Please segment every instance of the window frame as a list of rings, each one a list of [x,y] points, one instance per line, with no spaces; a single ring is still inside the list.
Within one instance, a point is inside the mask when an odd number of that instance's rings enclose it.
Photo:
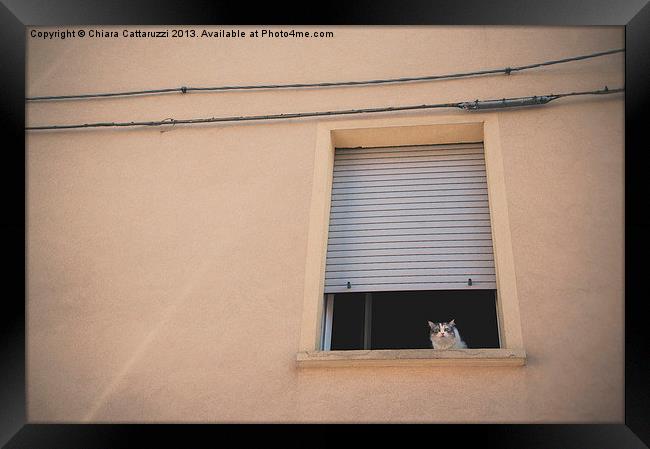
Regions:
[[[298,367],[425,364],[494,365],[523,365],[527,362],[523,344],[506,197],[505,180],[499,134],[498,117],[495,113],[472,113],[472,120],[454,115],[396,118],[344,120],[318,123],[316,131],[316,144],[314,150],[314,166],[306,261],[304,298],[299,351],[296,358]],[[484,147],[490,216],[497,285],[496,304],[500,349],[473,349],[438,351],[431,349],[332,351],[326,348],[324,336],[327,331],[327,296],[324,292],[324,282],[335,147],[346,147],[429,145],[472,142],[483,141]]]

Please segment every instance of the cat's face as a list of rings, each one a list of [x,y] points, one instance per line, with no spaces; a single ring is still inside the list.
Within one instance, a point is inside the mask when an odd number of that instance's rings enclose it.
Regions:
[[[432,337],[441,338],[454,338],[455,336],[454,330],[455,326],[454,319],[449,322],[434,323],[430,321],[428,323],[430,328],[430,332]]]

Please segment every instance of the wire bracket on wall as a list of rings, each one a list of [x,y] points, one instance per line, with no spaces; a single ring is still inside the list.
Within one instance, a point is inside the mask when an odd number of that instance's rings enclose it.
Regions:
[[[175,128],[176,120],[171,117],[170,117],[163,120],[163,124],[168,123],[172,125],[169,129],[164,129],[160,130],[160,133],[162,133],[173,130],[174,126]]]

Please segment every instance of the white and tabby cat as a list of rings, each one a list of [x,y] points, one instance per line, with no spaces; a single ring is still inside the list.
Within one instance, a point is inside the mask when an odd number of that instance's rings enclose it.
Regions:
[[[468,347],[461,337],[453,319],[449,322],[434,323],[428,320],[428,322],[430,329],[430,339],[434,350],[435,349],[463,349]]]

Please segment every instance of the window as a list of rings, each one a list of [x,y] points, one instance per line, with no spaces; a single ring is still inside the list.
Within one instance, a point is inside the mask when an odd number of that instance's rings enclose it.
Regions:
[[[496,306],[496,283],[483,142],[474,143],[362,148],[337,148],[335,152],[325,275],[326,317],[323,347],[327,350],[366,349],[405,349],[430,348],[427,321],[440,322],[454,320],[468,348],[499,348]]]
[[[326,306],[331,309],[328,326],[331,326],[325,349],[329,350],[380,349],[431,349],[427,320],[440,321],[453,318],[461,331],[462,338],[469,348],[500,348],[494,290],[482,290],[462,291],[446,290],[432,291],[415,291],[358,293],[344,293],[328,295]]]
[[[523,366],[526,362],[522,334],[509,220],[503,159],[497,116],[477,112],[471,118],[436,114],[414,117],[325,121],[317,125],[311,203],[309,217],[300,341],[296,361],[298,368],[373,366],[436,365]],[[454,318],[469,349],[457,351],[432,351],[428,346],[427,320]],[[446,156],[465,156],[459,167],[452,166],[448,157],[435,160],[446,151]],[[412,160],[410,170],[399,172],[400,161]],[[450,190],[467,198],[449,196]],[[429,197],[436,192],[441,198]]]

